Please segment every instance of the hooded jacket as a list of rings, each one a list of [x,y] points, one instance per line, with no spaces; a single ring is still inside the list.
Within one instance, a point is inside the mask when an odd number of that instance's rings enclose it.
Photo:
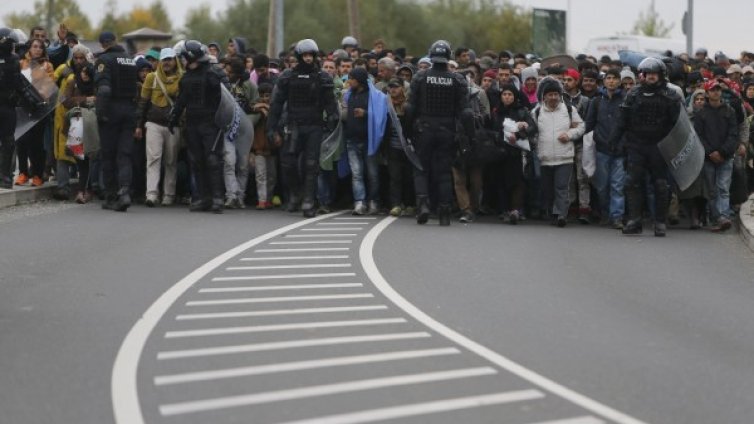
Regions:
[[[542,102],[531,112],[538,130],[538,134],[530,140],[537,146],[538,156],[543,166],[554,166],[573,163],[575,152],[574,141],[582,137],[584,133],[585,127],[583,120],[574,109],[569,116],[568,105],[561,99],[554,109],[550,109],[543,100],[544,94],[555,88],[562,98],[563,89],[562,84],[553,78],[544,78],[538,89],[538,97]],[[561,143],[558,138],[561,133],[566,133],[570,140],[565,143]]]
[[[164,73],[162,63],[159,64],[156,71],[148,74],[141,89],[139,101],[139,110],[137,126],[142,127],[145,122],[153,122],[160,125],[166,126],[169,121],[169,113],[178,95],[179,82],[183,74],[183,70],[179,61],[176,60],[177,66],[174,74],[169,76]],[[160,85],[161,81],[170,99],[170,101],[165,95]]]
[[[521,74],[521,93],[526,96],[532,108],[538,104],[537,92],[538,84],[533,91],[529,92],[526,87],[526,80],[530,78],[535,78],[535,81],[538,77],[538,72],[535,68],[531,67],[526,68],[522,69]]]

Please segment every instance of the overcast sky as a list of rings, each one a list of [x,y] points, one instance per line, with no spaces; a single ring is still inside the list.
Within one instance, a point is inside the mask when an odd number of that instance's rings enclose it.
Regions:
[[[583,50],[590,38],[614,35],[621,32],[629,32],[640,12],[647,9],[651,0],[511,0],[515,4],[531,7],[566,10],[570,2],[571,12],[571,24],[569,48],[572,52]],[[752,29],[753,0],[696,0],[694,25],[695,33],[694,47],[705,46],[712,55],[714,51],[722,50],[730,56],[737,57],[741,50],[754,50],[754,37],[745,35]],[[665,23],[675,23],[671,38],[685,39],[681,29],[681,20],[689,0],[658,0],[655,6]],[[211,5],[214,13],[224,9],[227,4],[226,0],[190,0],[181,2],[167,1],[168,11],[178,27],[183,26],[186,10],[203,3]],[[94,24],[102,18],[105,1],[101,0],[78,0],[83,10],[87,13]],[[0,18],[8,13],[15,11],[32,10],[32,0],[3,0],[0,4]],[[136,4],[148,5],[152,0],[117,0],[120,11],[128,10]],[[472,46],[483,50],[486,46]]]

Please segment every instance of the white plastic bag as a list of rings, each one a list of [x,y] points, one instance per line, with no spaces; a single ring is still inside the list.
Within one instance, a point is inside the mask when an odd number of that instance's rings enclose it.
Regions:
[[[509,118],[505,118],[503,125],[503,131],[504,141],[508,144],[509,137],[519,131],[517,123]],[[511,145],[525,151],[531,151],[530,143],[529,143],[528,139],[517,139],[515,143]]]
[[[596,171],[596,146],[594,140],[594,135],[593,132],[586,133],[583,138],[582,167],[588,177],[593,177]]]
[[[66,149],[79,160],[83,160],[85,158],[83,138],[84,128],[83,117],[78,116],[71,118],[67,141],[66,142]]]

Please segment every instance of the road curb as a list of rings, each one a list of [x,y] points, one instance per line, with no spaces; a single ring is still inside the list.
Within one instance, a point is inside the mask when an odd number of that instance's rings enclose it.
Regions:
[[[742,239],[751,250],[754,251],[754,196],[752,196],[743,204],[742,204],[738,215],[739,219],[739,232]]]
[[[34,202],[38,201],[51,199],[55,188],[56,187],[54,183],[46,183],[41,187],[15,187],[12,189],[0,189],[0,209]]]

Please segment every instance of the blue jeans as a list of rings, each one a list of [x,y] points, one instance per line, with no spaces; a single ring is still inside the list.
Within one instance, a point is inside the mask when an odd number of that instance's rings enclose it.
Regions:
[[[624,158],[597,152],[596,160],[596,169],[593,180],[598,195],[603,216],[608,216],[612,220],[618,220],[623,217],[625,209],[624,187],[626,175],[624,167]]]
[[[352,183],[353,197],[355,202],[368,200],[373,201],[377,201],[379,197],[379,178],[377,156],[376,154],[371,156],[367,154],[367,141],[359,141],[347,140],[346,145],[347,153],[352,175]],[[364,172],[366,172],[367,181],[365,186]]]
[[[709,204],[712,220],[716,221],[722,218],[729,218],[732,214],[730,208],[730,189],[733,167],[733,159],[727,159],[721,164],[715,164],[708,160],[705,161],[703,171],[706,184],[710,194]]]

